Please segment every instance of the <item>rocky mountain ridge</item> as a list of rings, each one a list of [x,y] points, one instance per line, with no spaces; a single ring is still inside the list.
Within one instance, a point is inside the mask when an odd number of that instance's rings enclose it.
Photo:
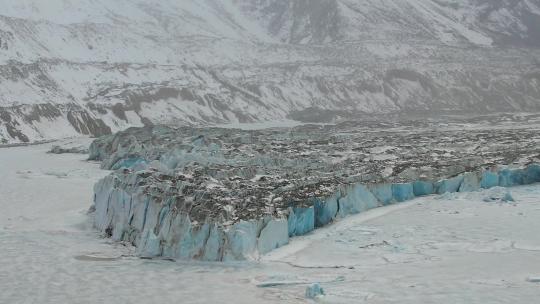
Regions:
[[[19,1],[1,0],[0,20],[0,141],[5,143],[24,142],[86,134],[98,136],[130,127],[163,123],[190,125],[292,119],[311,121],[327,121],[377,115],[411,115],[459,113],[532,112],[540,110],[540,35],[536,29],[540,23],[540,1],[430,0],[385,1],[319,0],[241,0],[167,1],[87,0]]]

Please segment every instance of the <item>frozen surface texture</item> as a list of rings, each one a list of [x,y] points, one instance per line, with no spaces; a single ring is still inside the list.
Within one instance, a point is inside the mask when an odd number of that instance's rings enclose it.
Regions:
[[[408,201],[419,196],[476,191],[482,188],[509,187],[539,182],[538,148],[534,140],[538,131],[518,125],[489,129],[480,123],[468,133],[460,133],[458,121],[446,126],[446,130],[430,131],[437,123],[418,125],[408,122],[417,127],[414,133],[401,134],[403,126],[383,128],[366,133],[371,128],[359,123],[323,126],[302,126],[289,129],[273,129],[250,131],[217,128],[205,129],[160,126],[132,129],[96,140],[90,148],[90,159],[102,160],[102,167],[117,170],[95,185],[95,225],[101,232],[117,241],[126,241],[136,245],[141,256],[160,256],[172,258],[218,261],[256,258],[288,243],[290,237],[305,235],[336,220],[382,206]],[[410,137],[424,136],[424,141],[409,146]],[[504,149],[504,138],[512,138],[512,149]],[[483,137],[500,138],[496,141],[483,142]],[[396,146],[379,146],[390,141]],[[462,142],[463,149],[456,145],[455,141]],[[501,200],[511,200],[503,196]]]
[[[258,262],[203,263],[138,258],[134,248],[127,243],[99,237],[86,214],[92,199],[92,184],[110,173],[100,170],[97,163],[85,162],[85,156],[77,154],[47,154],[52,145],[0,148],[0,169],[2,176],[0,187],[0,242],[2,249],[0,256],[0,303],[30,303],[51,304],[66,303],[99,304],[131,303],[135,304],[160,303],[232,303],[246,304],[261,303],[309,303],[305,297],[307,288],[318,282],[325,290],[324,303],[416,304],[421,303],[454,304],[507,304],[511,298],[517,303],[537,303],[540,257],[540,199],[539,184],[510,188],[515,202],[484,201],[487,191],[455,193],[449,199],[429,196],[352,215],[304,235],[289,239],[289,245],[272,251]],[[257,234],[259,223],[242,221],[225,231],[238,247],[224,253],[227,261],[239,259],[232,252],[253,252],[258,240],[250,237]],[[219,241],[211,237],[205,248],[216,247]],[[216,250],[207,250],[207,259],[212,259],[211,254]],[[338,211],[327,209],[332,217]],[[148,248],[160,248],[150,244]]]

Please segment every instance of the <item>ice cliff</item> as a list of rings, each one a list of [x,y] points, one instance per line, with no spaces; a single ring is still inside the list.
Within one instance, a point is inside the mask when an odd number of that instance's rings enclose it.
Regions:
[[[117,241],[125,241],[136,245],[139,256],[220,261],[254,259],[288,243],[291,237],[303,235],[338,219],[382,206],[403,202],[419,196],[480,190],[496,187],[508,187],[540,182],[540,166],[531,161],[537,154],[536,147],[528,151],[526,139],[515,142],[524,149],[514,155],[514,159],[530,159],[525,163],[512,167],[497,165],[493,160],[502,160],[503,151],[482,163],[475,163],[468,159],[470,152],[436,160],[430,159],[423,164],[400,162],[404,157],[397,150],[378,161],[366,161],[354,148],[368,143],[356,141],[354,132],[335,138],[335,129],[323,131],[310,129],[306,138],[302,127],[287,131],[281,130],[246,131],[227,129],[201,129],[158,126],[150,128],[132,129],[96,140],[90,148],[90,159],[103,161],[103,167],[116,170],[95,185],[95,227],[107,236]],[[359,174],[367,165],[382,168],[391,163],[394,167],[426,167],[431,162],[430,174],[377,176],[371,175],[369,180]],[[342,144],[352,149],[348,157],[337,155]],[[456,164],[467,161],[473,165],[464,170]],[[409,146],[407,156],[413,152],[422,157],[421,152]],[[462,171],[454,175],[444,164]],[[434,136],[430,145],[440,142],[442,137]],[[349,131],[359,126],[339,126]],[[444,176],[436,175],[438,167]],[[372,152],[386,150],[370,148]]]

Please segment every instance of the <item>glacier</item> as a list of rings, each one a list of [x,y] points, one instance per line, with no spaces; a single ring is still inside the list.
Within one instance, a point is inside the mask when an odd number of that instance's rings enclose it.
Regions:
[[[211,302],[260,303],[305,302],[306,288],[317,282],[324,288],[326,302],[348,303],[367,298],[388,303],[417,303],[421,298],[440,303],[454,303],[465,299],[480,303],[501,303],[517,294],[523,301],[534,303],[538,293],[538,284],[526,281],[539,275],[531,266],[540,263],[537,214],[539,207],[540,184],[499,189],[503,193],[510,191],[516,202],[482,201],[490,191],[453,193],[448,199],[432,196],[417,198],[412,201],[377,208],[338,220],[303,236],[289,238],[289,244],[260,257],[260,261],[210,263],[178,260],[175,264],[165,258],[147,259],[153,257],[146,253],[134,254],[139,249],[122,242],[100,238],[86,212],[92,201],[92,184],[112,173],[99,169],[99,163],[84,161],[88,157],[81,154],[47,154],[53,144],[0,149],[0,158],[12,160],[0,163],[4,177],[1,185],[0,239],[4,250],[0,256],[1,268],[6,275],[0,276],[0,285],[6,287],[0,295],[0,303],[15,303],[23,301],[45,303],[74,302],[100,303],[106,298],[113,302],[146,303],[156,301],[174,302],[180,299],[189,303]],[[257,234],[258,222],[235,222],[227,232],[229,238],[237,238],[236,247],[224,254],[224,261],[236,261],[257,252],[257,241],[243,236]],[[160,249],[161,237],[154,232],[147,244],[147,250]],[[220,246],[220,240],[211,236],[206,248]],[[78,143],[58,144],[65,147],[91,144],[87,138]],[[204,258],[210,259],[217,250],[209,249]],[[498,169],[486,165],[485,170],[495,172],[498,180]],[[60,178],[49,173],[67,173]],[[393,182],[375,182],[386,187]],[[329,206],[325,204],[332,216],[336,214]],[[526,168],[525,164],[508,169]],[[420,177],[424,181],[440,179]],[[238,257],[232,256],[231,251],[240,253]],[[367,272],[378,274],[365,277]]]
[[[232,225],[224,225],[218,222],[193,223],[187,215],[173,211],[173,197],[167,197],[156,199],[138,191],[136,187],[125,191],[121,186],[128,180],[132,180],[133,185],[137,185],[140,174],[136,173],[106,177],[95,186],[95,204],[96,208],[95,225],[99,230],[107,234],[115,240],[133,242],[141,256],[187,259],[198,259],[208,261],[220,261],[253,259],[289,243],[289,237],[305,235],[318,227],[322,227],[341,217],[359,213],[389,204],[380,200],[362,184],[344,186],[329,198],[318,198],[310,208],[290,208],[287,216],[241,221]],[[490,184],[487,188],[496,187],[509,187],[540,182],[540,165],[533,164],[525,168],[510,170],[506,168],[490,172],[489,179],[494,175],[498,176],[499,181],[497,185]],[[468,172],[457,177],[437,181],[439,194],[457,192],[476,191],[482,188],[477,181],[471,182],[463,176],[482,174],[486,172]],[[412,184],[392,184],[393,195],[390,204],[402,202],[415,198]]]
[[[230,129],[211,129],[175,128],[158,126],[151,128],[133,129],[94,141],[90,148],[90,159],[102,160],[102,166],[115,171],[98,182],[94,188],[95,226],[102,233],[116,241],[125,241],[135,245],[139,256],[210,261],[254,260],[289,243],[290,238],[308,234],[314,230],[346,217],[376,208],[405,202],[421,196],[474,191],[499,187],[510,187],[540,182],[540,165],[531,162],[516,166],[480,164],[472,171],[463,171],[453,176],[449,176],[454,169],[434,173],[448,176],[440,179],[391,177],[384,181],[340,178],[338,174],[348,166],[357,167],[356,163],[350,159],[338,167],[330,160],[331,164],[322,164],[312,159],[299,157],[294,151],[295,139],[306,140],[298,130],[293,131],[295,137],[289,138],[283,130],[245,131]],[[283,144],[274,143],[282,157],[276,158],[259,149],[258,145],[271,139],[282,140]],[[338,147],[329,144],[322,138],[305,151],[318,151],[315,160],[322,155],[321,148],[326,147],[330,156]],[[467,157],[456,156],[454,168]],[[336,171],[332,174],[327,174],[331,167]],[[280,149],[293,149],[287,153]]]

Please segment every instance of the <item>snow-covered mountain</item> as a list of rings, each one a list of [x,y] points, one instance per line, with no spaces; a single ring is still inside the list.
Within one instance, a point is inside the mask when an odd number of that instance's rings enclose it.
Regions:
[[[156,123],[196,124],[258,121],[289,118],[315,120],[389,113],[416,114],[429,113],[465,113],[507,111],[539,111],[540,104],[540,0],[187,0],[0,0],[0,142],[15,142],[54,138],[83,134],[99,135],[133,126]]]
[[[534,0],[360,0],[298,0],[294,1],[280,0],[235,0],[243,10],[262,22],[271,34],[283,42],[307,44],[350,41],[383,40],[406,41],[411,40],[433,40],[450,44],[467,41],[476,45],[509,44],[540,45],[540,34],[537,29],[540,24],[539,13],[539,2]]]

